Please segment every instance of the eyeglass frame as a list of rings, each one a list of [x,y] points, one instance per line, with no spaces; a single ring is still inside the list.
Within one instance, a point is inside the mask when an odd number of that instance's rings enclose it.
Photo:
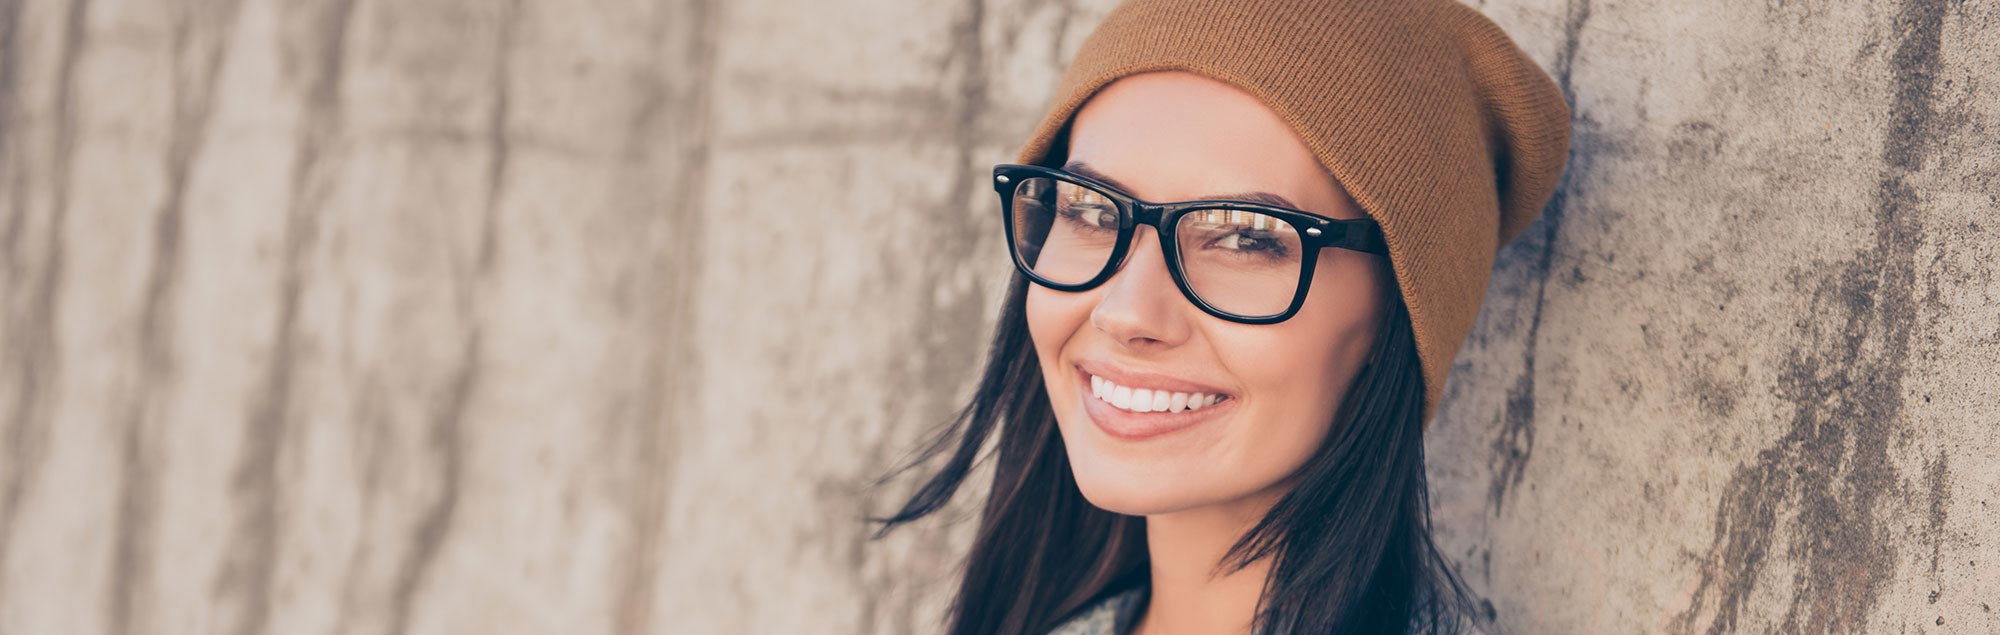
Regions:
[[[1019,271],[1033,282],[1058,291],[1075,292],[1086,291],[1104,283],[1121,269],[1139,224],[1154,226],[1170,275],[1185,297],[1206,313],[1223,320],[1246,324],[1274,324],[1291,318],[1304,304],[1320,249],[1332,247],[1387,257],[1387,246],[1379,224],[1371,218],[1337,219],[1295,209],[1244,201],[1207,199],[1161,203],[1143,200],[1099,180],[1057,168],[1035,165],[1000,163],[993,167],[993,185],[999,196],[1010,256]],[[1183,215],[1197,210],[1237,210],[1267,215],[1287,223],[1297,231],[1301,244],[1299,281],[1289,306],[1280,313],[1261,316],[1249,316],[1227,312],[1203,300],[1187,280],[1176,237],[1178,222]],[[1116,242],[1105,266],[1093,278],[1077,284],[1062,284],[1040,276],[1023,259],[1015,237],[1014,195],[1023,179],[1045,177],[1091,188],[1115,203],[1119,213]]]

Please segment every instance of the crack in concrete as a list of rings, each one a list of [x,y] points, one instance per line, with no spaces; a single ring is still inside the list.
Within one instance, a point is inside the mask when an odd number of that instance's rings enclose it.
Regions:
[[[887,276],[882,287],[922,289],[925,302],[915,307],[908,321],[916,330],[915,350],[903,358],[906,364],[891,368],[887,385],[912,387],[900,398],[883,405],[886,421],[936,420],[956,410],[956,388],[968,374],[977,371],[979,350],[964,343],[977,341],[989,318],[984,313],[989,290],[981,285],[954,286],[953,281],[966,278],[965,269],[982,269],[982,264],[968,260],[991,235],[964,208],[985,200],[991,162],[980,161],[986,138],[982,131],[983,115],[989,110],[993,79],[986,66],[990,50],[984,34],[995,18],[983,0],[967,0],[962,18],[952,27],[945,69],[958,80],[950,119],[944,121],[946,140],[954,150],[950,185],[945,192],[938,216],[951,222],[926,223],[919,261],[934,264],[919,268],[907,267],[908,252],[898,256],[883,254],[877,268]],[[858,628],[868,632],[922,632],[936,628],[914,610],[916,595],[902,594],[865,597]],[[846,537],[849,560],[864,589],[893,585],[897,580],[872,579],[863,568],[870,532],[865,523],[855,523],[854,509],[865,508],[868,486],[857,485],[823,488],[843,502],[837,521],[855,528],[854,536]],[[899,446],[889,443],[874,443],[865,464],[868,474],[883,474],[893,466]],[[949,554],[945,534],[935,532],[912,537],[914,551]],[[901,281],[907,274],[919,277],[914,283]],[[1008,25],[1000,24],[999,35],[1004,37]]]
[[[353,450],[360,467],[361,481],[358,500],[373,501],[381,497],[383,476],[386,472],[390,432],[395,424],[384,402],[384,389],[374,373],[364,375],[361,386],[354,400],[354,419],[357,425],[356,441]],[[362,571],[374,550],[374,544],[362,538],[357,541],[350,552],[345,569],[341,576],[342,586],[336,623],[329,633],[343,634],[351,632],[350,623],[358,617],[365,617],[361,597],[365,587]],[[357,527],[366,528],[375,526],[377,506],[362,503]]]
[[[4,473],[4,491],[0,491],[0,571],[6,571],[25,499],[36,486],[44,460],[60,376],[61,358],[58,348],[61,313],[57,298],[66,280],[65,258],[71,179],[78,134],[76,116],[78,66],[88,44],[87,19],[91,0],[76,0],[65,15],[63,37],[56,75],[56,102],[53,109],[54,133],[49,150],[51,195],[44,256],[26,299],[12,297],[20,286],[14,283],[11,266],[8,286],[9,306],[25,306],[27,315],[17,318],[10,308],[7,314],[5,355],[0,360],[8,365],[16,383],[15,401],[4,431],[7,459],[0,466]],[[17,188],[14,206],[22,217],[27,215],[23,188]],[[7,593],[5,576],[0,576],[0,614],[4,614]],[[12,85],[5,96],[11,118]],[[11,49],[6,65],[16,64]],[[11,41],[16,27],[8,25]],[[19,6],[10,8],[18,15]]]
[[[1541,326],[1553,264],[1564,215],[1568,209],[1575,175],[1581,171],[1578,164],[1586,160],[1592,148],[1574,142],[1569,149],[1568,167],[1544,213],[1540,249],[1532,275],[1537,281],[1536,295],[1524,338],[1523,371],[1508,392],[1497,435],[1490,446],[1489,465],[1494,473],[1487,499],[1489,513],[1496,517],[1501,514],[1510,491],[1522,482],[1534,448],[1539,331]],[[1570,0],[1564,25],[1564,46],[1554,62],[1556,82],[1574,114],[1577,108],[1571,78],[1582,32],[1591,16],[1591,3],[1587,0]]]
[[[14,259],[20,252],[20,237],[27,214],[24,199],[21,194],[25,179],[20,178],[19,163],[15,156],[10,133],[22,124],[15,120],[15,86],[19,79],[20,62],[19,37],[23,0],[0,0],[0,191],[12,192],[4,224],[0,222],[0,266],[9,280],[26,266]]]
[[[231,487],[239,505],[222,569],[212,583],[210,593],[226,616],[232,601],[239,605],[232,633],[247,635],[263,632],[268,627],[284,517],[279,508],[282,492],[279,459],[295,422],[291,407],[295,371],[302,351],[298,322],[306,284],[308,250],[316,239],[332,181],[327,155],[341,128],[340,90],[345,68],[349,31],[357,0],[334,0],[322,11],[308,10],[297,18],[319,29],[324,39],[316,43],[298,130],[278,292],[281,301],[274,326],[273,348],[257,398],[244,423],[243,444]]]
[[[482,331],[473,314],[467,313],[465,317],[471,325],[461,345],[461,352],[449,386],[432,421],[429,438],[431,449],[438,459],[439,491],[436,499],[426,506],[411,536],[413,547],[401,564],[391,597],[390,633],[408,633],[414,607],[453,527],[465,473],[464,432],[466,414],[480,382],[483,358]]]
[[[1931,547],[1930,561],[1928,573],[1936,587],[1929,596],[1929,602],[1934,604],[1942,592],[1941,560],[1942,547],[1948,536],[1945,529],[1951,497],[1950,488],[1949,451],[1940,450],[1935,460],[1927,463],[1923,482],[1928,495],[1925,536]]]
[[[639,431],[636,470],[642,482],[633,492],[634,537],[628,548],[627,568],[619,573],[615,627],[619,633],[642,633],[653,629],[655,596],[664,548],[670,538],[664,516],[671,506],[675,480],[674,463],[681,430],[697,425],[690,415],[702,391],[700,374],[684,370],[696,368],[703,345],[696,331],[702,301],[697,291],[706,249],[706,188],[713,155],[712,113],[722,5],[708,0],[687,0],[669,9],[656,29],[656,41],[686,42],[686,48],[662,54],[668,67],[689,69],[666,76],[687,78],[685,85],[669,82],[648,92],[646,104],[636,114],[634,144],[627,152],[643,157],[656,129],[671,135],[666,145],[669,176],[664,206],[665,247],[658,252],[665,277],[657,302],[660,346],[646,362],[641,400],[630,420]],[[633,160],[633,166],[651,166],[651,161]],[[646,173],[636,177],[651,181],[654,175]]]
[[[182,270],[181,243],[186,231],[184,219],[191,174],[207,142],[216,90],[240,6],[238,0],[226,0],[176,12],[172,36],[175,71],[172,125],[162,168],[168,185],[154,224],[154,249],[137,336],[138,344],[136,367],[140,375],[125,411],[117,506],[113,516],[114,548],[107,601],[110,633],[131,633],[134,625],[147,623],[139,614],[143,607],[137,598],[154,565],[152,544],[163,452],[158,446],[163,432],[158,429],[159,388],[174,376],[177,364],[172,342],[175,318],[168,301],[177,288]]]
[[[506,187],[511,151],[508,120],[512,110],[509,87],[511,52],[519,20],[520,0],[510,0],[504,5],[499,35],[495,41],[493,79],[493,103],[487,124],[487,142],[491,150],[488,163],[485,213],[482,221],[477,264],[478,271],[482,273],[490,272],[497,255],[499,206]]]
[[[485,347],[478,309],[478,285],[493,272],[498,252],[499,215],[507,189],[512,150],[509,132],[511,61],[517,31],[520,26],[521,0],[510,0],[501,6],[499,24],[492,51],[491,104],[486,121],[485,140],[489,149],[479,235],[471,276],[465,274],[454,260],[452,289],[457,310],[466,327],[458,362],[453,369],[451,382],[429,427],[429,449],[436,459],[438,492],[435,498],[425,505],[410,536],[412,547],[399,564],[389,598],[388,632],[409,633],[416,605],[432,575],[456,522],[465,476],[465,429],[467,413],[480,384]]]
[[[622,431],[630,435],[630,483],[624,493],[626,513],[632,536],[624,546],[623,568],[614,572],[615,607],[614,632],[631,634],[651,631],[663,551],[676,425],[696,393],[690,376],[673,376],[674,369],[693,368],[692,312],[682,321],[680,311],[693,307],[692,290],[699,256],[682,263],[703,240],[699,233],[680,232],[682,217],[700,217],[699,198],[707,157],[671,165],[678,170],[688,164],[696,166],[668,183],[680,186],[666,195],[687,198],[669,206],[664,217],[656,215],[657,143],[663,131],[685,129],[697,136],[692,145],[706,151],[708,129],[706,107],[711,96],[717,25],[712,22],[714,7],[704,0],[676,4],[647,26],[648,41],[656,44],[686,37],[694,43],[685,61],[656,50],[644,67],[645,90],[629,126],[633,132],[622,150],[628,170],[619,176],[644,184],[631,187],[640,202],[635,226],[666,228],[668,248],[649,251],[645,271],[667,271],[663,286],[641,285],[663,293],[650,293],[636,302],[637,323],[646,330],[640,337],[654,344],[647,347],[632,395],[622,396],[610,417]],[[692,65],[693,89],[680,94],[660,79],[666,71]],[[655,330],[663,321],[668,327],[663,334]]]

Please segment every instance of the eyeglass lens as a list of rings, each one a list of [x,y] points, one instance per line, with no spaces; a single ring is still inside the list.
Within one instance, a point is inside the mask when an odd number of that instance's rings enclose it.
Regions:
[[[1263,316],[1281,313],[1294,301],[1302,266],[1303,242],[1296,227],[1278,218],[1250,211],[1226,209],[1197,209],[1180,216],[1174,229],[1183,275],[1195,295],[1220,311],[1245,316]],[[1117,202],[1093,188],[1049,177],[1029,177],[1019,182],[1012,198],[1013,249],[1034,274],[1054,283],[1068,285],[1085,283],[1107,267],[1116,248],[1119,214]]]

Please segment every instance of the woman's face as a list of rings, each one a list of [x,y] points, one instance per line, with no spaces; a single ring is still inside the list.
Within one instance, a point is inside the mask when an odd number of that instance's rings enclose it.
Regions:
[[[1059,292],[1031,284],[1026,301],[1026,315],[1054,411],[1080,491],[1097,507],[1129,515],[1154,515],[1277,495],[1328,433],[1338,401],[1368,354],[1389,281],[1386,259],[1343,249],[1321,249],[1305,303],[1291,319],[1273,325],[1240,325],[1208,315],[1184,298],[1169,275],[1154,228],[1142,226],[1135,235],[1125,264],[1110,280],[1086,292]],[[1157,203],[1265,191],[1288,199],[1292,207],[1334,218],[1366,217],[1281,118],[1253,96],[1230,85],[1190,73],[1171,71],[1131,75],[1109,84],[1079,110],[1072,124],[1068,161],[1116,181],[1128,194]],[[1094,396],[1092,373],[1132,390],[1162,388],[1186,393],[1198,388],[1227,395],[1214,405],[1189,413],[1132,412]],[[1171,430],[1143,437],[1130,433],[1164,425]]]

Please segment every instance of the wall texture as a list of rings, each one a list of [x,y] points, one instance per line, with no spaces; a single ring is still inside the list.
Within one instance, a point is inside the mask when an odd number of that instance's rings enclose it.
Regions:
[[[1674,1],[1486,6],[1537,51],[1573,96],[1575,147],[1564,187],[1540,228],[1505,256],[1479,330],[1465,349],[1440,432],[1431,445],[1439,521],[1470,575],[1486,584],[1497,620],[1517,633],[1995,633],[2000,624],[2000,306],[2000,2],[1764,3]]]
[[[0,633],[926,633],[935,631],[975,504],[872,543],[860,514],[885,509],[910,483],[869,486],[969,394],[1007,268],[984,170],[1014,153],[1068,57],[1113,0],[729,0],[0,0]],[[1574,151],[1565,184],[1541,222],[1503,255],[1478,329],[1464,348],[1430,444],[1438,532],[1503,633],[2000,633],[2000,112],[2000,4],[1986,0],[1808,3],[1725,0],[1494,0],[1482,6],[1558,78],[1575,103]]]

